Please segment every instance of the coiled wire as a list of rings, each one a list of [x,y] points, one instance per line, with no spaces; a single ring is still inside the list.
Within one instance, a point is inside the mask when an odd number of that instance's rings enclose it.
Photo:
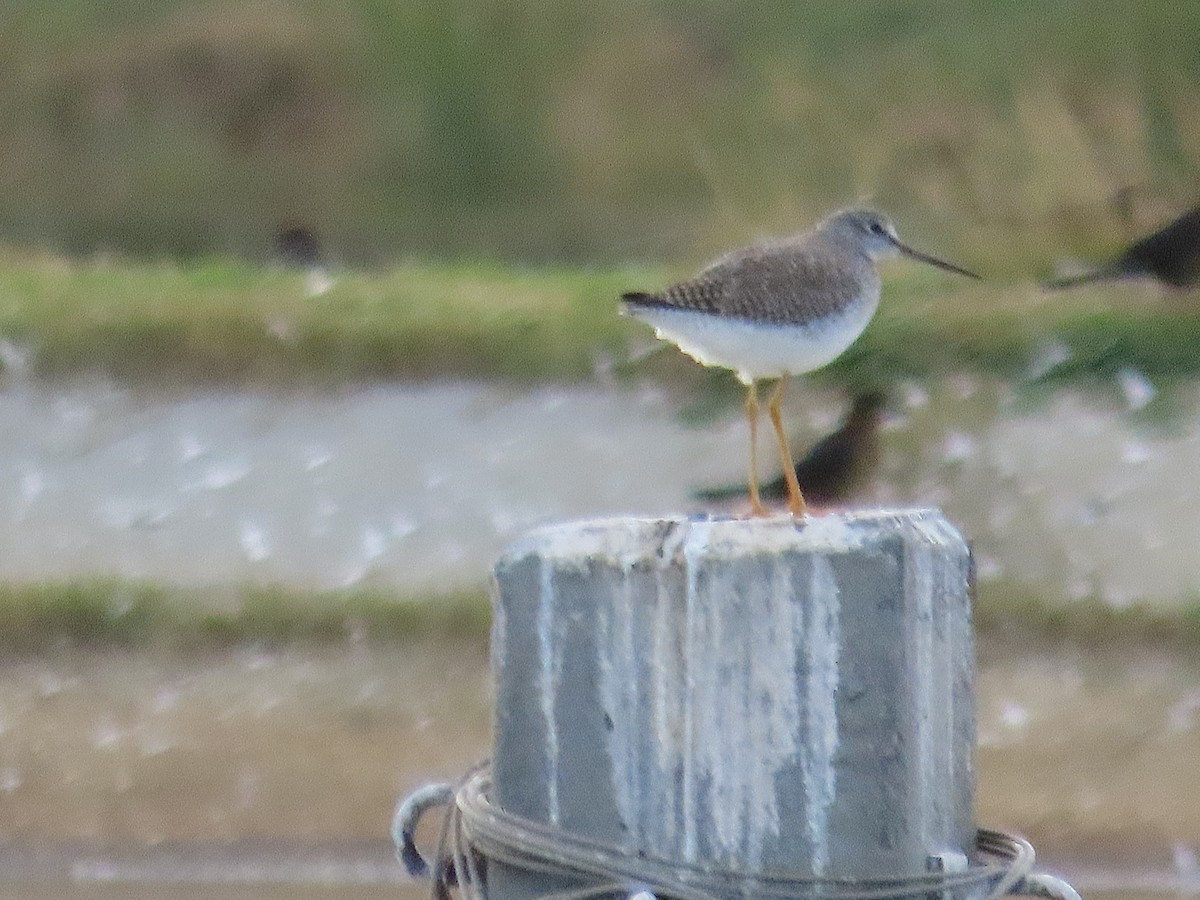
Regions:
[[[542,894],[543,900],[587,900],[644,894],[675,900],[726,900],[732,896],[768,900],[886,900],[905,898],[994,898],[1009,894],[1025,894],[1063,900],[1079,900],[1079,895],[1062,880],[1032,872],[1035,850],[1025,839],[981,828],[977,833],[975,850],[979,861],[961,870],[882,879],[813,877],[787,873],[737,872],[651,858],[508,813],[491,803],[491,768],[484,762],[470,771],[459,785],[430,785],[417,792],[398,806],[392,827],[398,853],[412,875],[424,874],[426,867],[412,840],[417,820],[432,806],[446,805],[435,863],[432,867],[432,898],[445,900],[456,886],[467,900],[487,900],[487,863],[494,861],[574,886]]]

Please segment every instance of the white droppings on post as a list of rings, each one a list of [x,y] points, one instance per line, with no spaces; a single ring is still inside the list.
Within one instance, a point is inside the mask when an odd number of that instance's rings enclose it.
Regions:
[[[621,705],[611,713],[614,723],[611,737],[618,741],[616,748],[631,773],[637,773],[641,762],[639,754],[640,738],[626,722],[619,729],[615,721],[620,718],[634,719],[638,708],[641,689],[638,676],[639,662],[635,641],[635,622],[633,600],[632,580],[627,579],[622,596],[622,655],[625,659],[619,671],[623,674],[609,673],[610,680],[615,681],[623,694]],[[644,779],[640,777],[628,778],[624,806],[620,808],[628,828],[640,834],[641,824],[638,820],[638,812],[643,806],[642,788]]]
[[[703,531],[710,550],[710,559],[740,557],[751,549],[757,554],[771,554],[795,549],[797,533],[802,533],[804,546],[811,551],[852,551],[862,548],[867,537],[859,526],[894,517],[912,518],[900,511],[866,510],[833,515],[810,517],[798,523],[789,516],[746,520],[714,519],[595,519],[568,530],[555,525],[536,528],[514,541],[504,554],[506,559],[514,560],[530,556],[553,558],[561,565],[575,564],[581,572],[589,560],[605,560],[624,567],[638,561],[636,534],[650,542],[665,522],[670,523],[667,532],[661,537],[664,561],[673,557],[696,530]],[[952,527],[944,522],[920,522],[918,526],[933,540],[946,533],[954,533]]]
[[[712,826],[705,838],[724,855],[741,857],[754,866],[769,838],[780,834],[777,781],[779,770],[802,758],[813,845],[822,842],[836,787],[833,763],[838,741],[836,711],[839,640],[838,590],[830,562],[817,554],[811,582],[813,622],[804,623],[804,602],[795,595],[790,566],[779,559],[769,565],[769,577],[749,584],[734,582],[724,561],[745,555],[746,542],[713,537],[723,523],[684,522],[665,536],[657,570],[652,703],[656,733],[656,772],[676,774],[656,790],[658,829],[645,819],[647,794],[634,747],[638,741],[618,719],[608,739],[617,807],[636,840],[648,830],[680,828],[682,859],[693,862],[700,858],[698,823],[708,817]],[[621,624],[605,622],[601,688],[612,709],[630,710],[637,692],[632,631],[635,614],[627,589],[617,607]],[[862,540],[841,521],[816,520],[805,525],[805,545],[844,551]],[[796,545],[794,529],[772,527],[754,536],[754,551],[767,553]],[[678,631],[668,626],[676,618],[674,587],[665,576],[680,561],[683,565],[683,611]],[[803,655],[812,669],[803,680],[795,670],[804,635]],[[722,666],[694,664],[712,658],[717,648],[730,659]],[[741,643],[735,653],[725,644],[731,638]],[[808,722],[801,735],[796,722]]]
[[[962,540],[961,535],[948,520],[940,516],[918,516],[905,518],[906,524],[925,541],[929,550],[939,547],[951,546],[954,542]]]
[[[688,862],[695,862],[697,857],[697,757],[704,750],[698,745],[696,730],[696,705],[700,687],[696,678],[712,671],[712,667],[692,669],[690,662],[703,659],[704,647],[700,646],[699,613],[703,611],[698,593],[699,562],[709,545],[707,530],[695,523],[689,526],[681,548],[685,569],[686,586],[685,592],[684,641],[681,661],[685,691],[683,695],[683,739],[672,745],[680,757],[678,764],[682,771],[683,858]]]
[[[829,814],[836,796],[836,771],[834,763],[838,745],[837,696],[839,682],[840,624],[840,594],[832,566],[826,557],[813,556],[810,595],[813,618],[803,629],[805,655],[809,666],[806,696],[807,726],[802,748],[802,775],[808,807],[807,825],[812,846],[812,866],[814,875],[826,874],[829,864]]]
[[[918,753],[917,789],[920,800],[919,807],[926,813],[919,824],[922,840],[927,840],[932,827],[941,828],[940,822],[935,826],[929,811],[938,790],[938,773],[940,757],[932,726],[934,715],[934,689],[943,687],[940,679],[929,677],[915,682],[911,687],[914,692],[913,705]],[[905,552],[906,580],[906,592],[915,604],[914,614],[909,620],[909,636],[917,666],[932,675],[933,648],[932,607],[933,577],[930,554],[927,546],[910,545]],[[952,721],[952,717],[944,716],[945,720]]]
[[[662,783],[657,786],[659,809],[649,804],[642,814],[652,817],[642,826],[651,830],[656,838],[675,844],[675,838],[683,829],[686,802],[682,791],[684,756],[678,749],[690,726],[687,720],[687,705],[683,701],[689,690],[686,650],[688,616],[684,616],[681,630],[677,611],[678,591],[670,576],[672,565],[682,558],[683,548],[689,532],[689,523],[678,523],[663,536],[655,573],[656,630],[655,667],[659,676],[653,697],[656,738],[654,747],[655,771],[661,775]]]
[[[677,739],[677,726],[679,715],[679,702],[672,699],[681,696],[683,686],[678,677],[680,649],[673,641],[673,630],[670,626],[672,615],[672,592],[667,581],[665,569],[661,566],[654,571],[655,598],[653,629],[653,656],[656,662],[653,671],[653,688],[650,695],[655,739],[651,751],[654,755],[656,771],[664,773],[668,772],[668,749]],[[639,820],[639,829],[657,838],[673,833],[679,813],[677,793],[673,790],[664,790],[660,787],[655,796],[657,804],[651,801],[644,810],[633,809],[631,814]],[[618,791],[622,790],[621,779],[628,774],[641,778],[636,770],[630,773],[614,772],[614,778]],[[650,817],[649,821],[643,818],[648,812]]]
[[[727,520],[651,519],[596,521],[535,531],[512,548],[497,568],[498,627],[506,636],[496,671],[514,686],[529,685],[499,720],[496,780],[504,804],[514,812],[660,858],[764,873],[780,867],[832,877],[876,877],[892,869],[922,873],[927,853],[965,847],[973,828],[970,806],[970,696],[961,697],[970,656],[969,607],[965,595],[966,545],[938,513],[874,511],[808,519]],[[505,606],[512,624],[515,609],[538,634],[503,632]]]
[[[627,569],[624,579],[614,592],[611,610],[603,606],[598,610],[600,639],[597,644],[600,697],[612,724],[607,737],[607,745],[614,775],[613,786],[618,811],[633,840],[642,840],[641,816],[643,779],[639,774],[639,750],[643,742],[630,723],[635,720],[641,686],[636,675],[640,667],[635,645],[635,629],[634,584]]]
[[[616,806],[634,841],[646,835],[679,834],[682,859],[695,862],[712,850],[756,864],[769,838],[780,836],[777,774],[800,756],[798,723],[803,718],[801,686],[795,669],[800,653],[799,638],[804,632],[804,601],[795,595],[791,566],[780,559],[767,563],[766,578],[748,581],[720,561],[745,553],[745,545],[735,541],[714,547],[712,522],[688,522],[667,533],[654,572],[655,610],[641,621],[651,627],[654,648],[649,697],[655,730],[653,771],[662,773],[662,783],[647,786],[636,748],[646,745],[644,737],[629,733],[628,715],[615,716],[608,742]],[[606,708],[632,714],[642,687],[632,675],[639,671],[633,634],[638,613],[627,584],[601,616],[598,669]],[[828,590],[831,569],[818,582],[824,592],[817,659],[825,700],[816,716],[818,749],[810,755],[813,760],[830,759],[836,744],[836,722],[831,724],[836,678],[827,669],[837,661],[836,635],[830,633],[830,622],[835,627],[836,588]],[[698,822],[711,821],[706,830],[707,852],[699,839]],[[682,580],[683,597],[668,576],[674,570]],[[823,787],[819,802],[827,804],[830,789]]]
[[[713,824],[711,838],[725,855],[743,859],[751,869],[759,868],[768,839],[780,836],[780,814],[777,779],[780,771],[795,760],[800,750],[796,724],[802,715],[800,690],[796,670],[798,636],[803,632],[803,606],[795,595],[790,567],[778,559],[768,563],[766,577],[751,584],[737,583],[743,592],[739,602],[722,604],[717,601],[730,597],[732,586],[714,577],[707,605],[720,630],[713,637],[725,650],[725,669],[708,668],[708,682],[694,699],[706,717],[701,728],[703,743],[699,749],[709,789],[707,799]],[[727,634],[739,641],[735,652],[729,651]]]
[[[682,647],[671,646],[672,628],[655,627],[654,707],[656,728],[656,770],[668,776],[657,792],[659,817],[681,827],[681,854],[686,861],[698,861],[701,853],[697,822],[711,821],[705,837],[724,856],[738,856],[755,866],[768,839],[780,835],[777,774],[801,754],[797,724],[803,716],[800,683],[796,671],[804,605],[795,595],[790,566],[780,560],[768,564],[768,578],[747,582],[732,569],[711,560],[745,550],[740,546],[714,547],[712,523],[698,522],[683,525],[667,539],[656,572],[659,605],[655,617],[661,627],[672,617],[670,587],[662,577],[678,560],[683,562]],[[812,750],[807,754],[818,823],[825,820],[833,792],[831,765],[837,742],[835,698],[837,683],[837,589],[828,563],[812,585],[822,593],[812,638],[815,665],[814,710],[810,712]],[[624,747],[630,739],[617,721],[610,741],[618,808],[626,822],[638,822],[639,799],[650,796],[642,791],[636,757]],[[628,645],[612,649],[614,665],[601,668],[606,680],[619,679],[601,688],[614,700],[631,689],[630,669],[617,662],[634,651]],[[725,663],[695,665],[716,657]]]
[[[553,562],[542,559],[539,569],[540,593],[537,614],[537,629],[539,641],[540,665],[540,697],[542,713],[545,719],[545,734],[547,761],[547,814],[550,823],[557,825],[560,819],[559,798],[558,732],[555,716],[555,699],[557,692],[560,668],[553,627],[554,607]]]
[[[504,557],[513,561],[529,557],[553,559],[562,570],[585,571],[590,561],[597,560],[606,561],[626,570],[640,560],[638,542],[629,540],[635,535],[649,536],[646,532],[660,524],[660,519],[619,519],[613,518],[592,520],[568,529],[552,525],[536,528],[515,540],[505,552]]]
[[[507,610],[503,605],[493,604],[492,615],[491,635],[489,651],[490,664],[492,669],[494,682],[499,685],[504,680],[504,669],[506,657],[505,646],[505,641],[507,633]],[[499,591],[493,574],[491,590],[494,592]]]

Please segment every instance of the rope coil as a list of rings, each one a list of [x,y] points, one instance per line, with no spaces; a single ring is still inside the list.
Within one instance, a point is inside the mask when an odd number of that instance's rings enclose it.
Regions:
[[[975,849],[978,861],[959,871],[930,872],[920,875],[878,879],[814,877],[787,873],[740,872],[652,858],[505,812],[491,802],[491,772],[486,762],[471,770],[458,785],[429,785],[407,798],[397,808],[392,830],[398,853],[411,875],[431,874],[433,900],[445,900],[455,886],[467,900],[487,900],[487,863],[494,861],[578,886],[543,894],[544,900],[577,900],[638,895],[676,900],[724,900],[733,896],[761,900],[872,900],[941,897],[993,898],[1009,894],[1025,894],[1064,900],[1079,900],[1079,895],[1062,880],[1033,873],[1035,849],[1023,839],[983,828],[977,832]],[[434,806],[446,806],[436,860],[429,867],[416,849],[413,837],[418,819]]]

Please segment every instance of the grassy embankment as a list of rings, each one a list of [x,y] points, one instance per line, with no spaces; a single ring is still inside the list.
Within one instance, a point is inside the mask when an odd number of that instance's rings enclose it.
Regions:
[[[227,262],[141,263],[106,260],[75,262],[48,255],[10,251],[0,255],[0,336],[19,351],[8,355],[35,376],[103,375],[178,385],[379,380],[444,377],[556,380],[581,380],[628,358],[631,345],[650,345],[649,331],[616,315],[617,296],[624,289],[665,284],[672,274],[660,269],[526,269],[489,263],[435,264],[414,261],[381,271],[344,273],[326,295],[306,297],[301,274]],[[881,384],[903,377],[923,378],[964,371],[1014,380],[1104,378],[1130,366],[1154,378],[1192,377],[1200,371],[1200,306],[1193,295],[1166,296],[1149,285],[1124,285],[1057,294],[1043,293],[1030,282],[994,281],[968,284],[902,262],[891,265],[881,311],[860,341],[818,377],[850,385]],[[646,364],[655,375],[695,379],[702,371],[670,353]],[[1042,371],[1040,360],[1057,359],[1050,371]]]
[[[400,599],[384,591],[364,589],[319,592],[259,587],[190,589],[110,580],[82,581],[25,585],[0,585],[0,650],[29,652],[58,647],[113,647],[200,650],[248,642],[269,645],[296,643],[322,645],[361,641],[380,643],[450,638],[484,642],[491,621],[488,601],[483,591],[466,591],[450,595]],[[976,605],[975,622],[981,637],[1031,646],[1044,643],[1090,647],[1142,645],[1194,655],[1200,646],[1200,601],[1170,606],[1138,605],[1118,610],[1095,599],[1054,606],[1025,592],[984,587]]]
[[[179,588],[143,583],[99,579],[25,585],[0,585],[0,648],[24,652],[43,650],[58,646],[156,648],[171,650],[196,650],[246,642],[334,644],[361,640],[383,642],[399,640],[459,638],[483,641],[490,623],[489,605],[481,592],[401,599],[385,592],[366,589],[321,592],[268,588]]]

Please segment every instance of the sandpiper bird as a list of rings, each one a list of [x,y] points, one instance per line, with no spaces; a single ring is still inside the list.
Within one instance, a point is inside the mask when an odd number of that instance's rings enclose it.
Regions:
[[[880,448],[878,430],[885,401],[883,393],[871,391],[859,394],[855,397],[850,411],[838,429],[815,443],[805,456],[794,464],[793,470],[805,499],[811,506],[820,507],[845,502],[867,482],[879,462]],[[692,496],[701,501],[724,503],[744,495],[744,489],[738,484],[697,490]],[[761,486],[760,497],[766,500],[784,500],[787,496],[787,482],[785,473]]]
[[[897,253],[975,279],[974,273],[912,249],[899,240],[890,218],[872,210],[852,209],[833,214],[809,232],[744,248],[714,261],[693,278],[656,293],[624,293],[622,311],[653,326],[658,337],[669,340],[702,364],[732,369],[747,388],[745,408],[750,428],[749,492],[752,516],[766,515],[759,496],[756,453],[759,407],[756,381],[779,379],[767,403],[788,488],[788,507],[795,516],[806,512],[779,411],[789,376],[816,370],[838,357],[862,333],[878,306],[882,285],[873,260]]]
[[[1046,288],[1060,289],[1097,281],[1142,277],[1154,278],[1172,288],[1186,288],[1200,283],[1200,206],[1190,210],[1157,231],[1131,244],[1125,251],[1109,262],[1085,273],[1054,279],[1045,283]]]

